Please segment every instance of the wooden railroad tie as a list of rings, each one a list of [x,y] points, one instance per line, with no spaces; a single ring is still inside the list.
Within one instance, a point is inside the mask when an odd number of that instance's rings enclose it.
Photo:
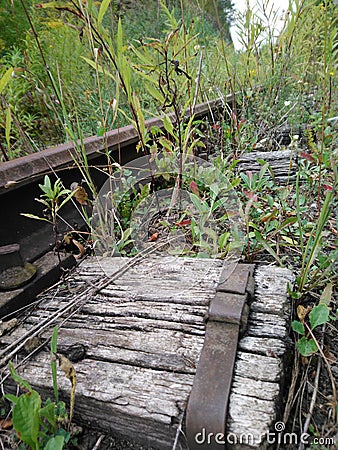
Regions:
[[[273,266],[255,266],[242,264],[227,267],[221,260],[166,257],[150,257],[131,267],[101,289],[97,289],[103,274],[113,275],[125,266],[127,258],[87,258],[71,275],[66,282],[45,293],[40,302],[20,319],[21,324],[0,338],[0,357],[4,365],[10,348],[12,355],[16,345],[21,347],[35,332],[43,341],[49,339],[55,323],[60,324],[58,352],[67,354],[78,345],[84,349],[81,359],[74,363],[77,376],[77,387],[75,403],[75,420],[119,437],[156,449],[188,448],[192,449],[267,449],[266,436],[279,418],[278,409],[281,400],[288,344],[288,322],[290,311],[286,285],[293,280],[291,271]],[[45,347],[17,369],[43,395],[52,396],[49,350]],[[60,372],[58,377],[61,396],[67,400],[70,390],[70,382]],[[5,390],[12,388],[8,377],[3,383]],[[7,371],[5,365],[1,374],[6,375]]]

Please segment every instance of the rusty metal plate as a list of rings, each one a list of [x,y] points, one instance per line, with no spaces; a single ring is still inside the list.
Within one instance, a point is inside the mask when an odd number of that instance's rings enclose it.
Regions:
[[[236,354],[239,329],[239,326],[235,324],[226,324],[219,322],[213,322],[211,326],[207,326],[205,341],[201,354],[187,408],[186,424],[186,428],[189,450],[206,449],[211,450],[225,448],[219,441],[224,441],[226,422],[228,401]]]
[[[247,294],[243,295],[227,293],[228,292],[216,292],[215,296],[210,303],[208,314],[207,316],[209,320],[220,321],[222,322],[233,323],[240,325],[244,306],[246,302],[247,298]]]
[[[223,292],[229,292],[237,294],[245,294],[249,283],[252,287],[252,285],[249,281],[253,274],[254,269],[254,265],[248,264],[238,264],[233,272],[228,277],[228,271],[225,267],[220,278],[220,282],[216,290]]]
[[[196,372],[192,389],[187,407],[186,424],[186,430],[189,450],[207,449],[211,450],[225,448],[227,409],[237,349],[239,334],[246,326],[248,311],[247,298],[254,295],[254,282],[253,277],[254,265],[238,264],[233,271],[226,266],[222,272],[221,279],[216,291],[215,297],[210,302],[207,319],[205,339]]]

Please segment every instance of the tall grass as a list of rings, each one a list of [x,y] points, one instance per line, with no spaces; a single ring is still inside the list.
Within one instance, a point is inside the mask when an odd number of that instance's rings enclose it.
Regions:
[[[97,8],[96,4],[89,10],[85,10],[81,2],[75,1],[64,2],[61,8],[43,7],[50,2],[25,3],[28,15],[36,31],[45,62],[43,61],[37,42],[24,14],[20,0],[16,0],[14,12],[22,30],[15,46],[3,48],[1,58],[0,77],[8,67],[13,66],[15,70],[0,103],[0,125],[4,130],[6,126],[6,112],[9,106],[13,115],[9,149],[5,143],[6,154],[9,159],[67,140],[67,136],[63,128],[61,106],[46,72],[46,66],[57,83],[69,118],[74,124],[78,123],[84,136],[95,134],[101,135],[108,129],[126,124],[130,121],[122,114],[116,114],[110,107],[114,99],[114,82],[107,72],[98,73],[96,69],[88,65],[83,58],[91,59],[96,51],[98,64],[102,65],[105,61],[100,46],[87,21]],[[168,28],[166,24],[168,18],[159,6],[160,2],[146,0],[140,9],[137,2],[131,2],[131,9],[118,7],[115,2],[109,2],[100,26],[99,34],[105,30],[105,36],[111,43],[115,39],[119,17],[122,19],[125,38],[125,54],[134,62],[127,45],[139,46],[143,39],[163,39]],[[197,45],[210,47],[214,44],[209,42],[210,36],[217,40],[217,32],[208,18],[195,20],[193,16],[198,2],[192,0],[184,2],[184,12],[185,26],[191,35],[197,35]],[[142,109],[147,117],[158,112],[151,96],[144,86],[144,79],[136,76],[133,80],[133,89],[138,93]],[[176,2],[177,6],[172,14],[179,23],[181,19],[180,2]],[[129,110],[128,102],[121,101],[119,107],[125,114]],[[7,41],[12,45],[12,35],[16,31],[12,29]],[[35,145],[31,145],[28,141],[33,141]],[[213,67],[208,72],[213,74]]]

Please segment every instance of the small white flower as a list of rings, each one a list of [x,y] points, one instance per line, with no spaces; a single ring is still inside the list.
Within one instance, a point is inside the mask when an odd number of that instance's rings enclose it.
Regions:
[[[115,99],[113,99],[112,103],[111,101],[111,106],[114,112],[115,110],[116,112],[117,104],[117,100]]]
[[[287,107],[291,105],[291,101],[284,101],[284,105]]]

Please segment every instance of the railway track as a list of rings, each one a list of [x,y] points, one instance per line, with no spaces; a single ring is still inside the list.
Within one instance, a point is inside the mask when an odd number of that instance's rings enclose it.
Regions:
[[[39,276],[32,277],[32,281],[23,289],[7,292],[0,291],[0,315],[12,313],[17,308],[22,307],[42,290],[55,282],[62,272],[60,260],[51,253],[55,247],[55,238],[51,224],[43,221],[31,220],[21,214],[23,213],[41,216],[42,206],[35,200],[42,194],[39,186],[43,181],[45,175],[50,175],[52,180],[57,177],[61,179],[64,186],[68,189],[73,182],[81,183],[82,176],[77,163],[76,145],[70,142],[0,164],[0,198],[4,212],[0,227],[0,271],[17,264],[18,259],[23,263],[32,263],[36,265],[38,275],[43,272],[43,282]],[[107,150],[113,160],[123,165],[139,156],[136,149],[138,138],[137,132],[133,126],[129,125],[108,132],[102,137],[94,136],[86,138],[83,143],[88,162],[91,177],[98,192],[108,177],[102,169],[107,165]],[[83,230],[86,225],[79,210],[70,203],[63,207],[62,214],[63,220],[58,221],[58,230],[60,235],[65,235],[68,231]],[[195,111],[195,119],[202,119],[223,109],[224,115],[224,100],[216,99],[207,103],[197,105]],[[158,127],[163,129],[163,122],[161,118],[151,118],[146,121],[147,128]],[[66,258],[62,257],[64,268],[68,268],[75,264],[75,259],[70,255]],[[225,99],[226,103],[230,106],[233,100],[231,96]],[[0,286],[5,286],[6,282],[0,280]],[[20,250],[13,252],[13,245]],[[49,252],[49,257],[44,256]]]
[[[52,327],[57,323],[60,327],[60,349],[65,351],[81,342],[86,342],[87,360],[78,363],[80,384],[78,420],[86,422],[92,418],[103,423],[104,432],[117,434],[156,448],[170,449],[179,439],[183,448],[219,448],[218,443],[202,445],[199,441],[206,430],[215,435],[240,437],[241,429],[253,434],[258,426],[260,434],[250,448],[260,448],[259,440],[276,418],[274,402],[280,401],[283,376],[283,363],[287,349],[283,342],[287,338],[286,323],[278,317],[287,314],[286,284],[293,276],[287,271],[271,268],[257,270],[254,281],[255,266],[239,265],[230,269],[222,260],[157,257],[143,259],[163,244],[153,243],[130,262],[124,258],[104,258],[98,267],[95,257],[83,262],[70,277],[69,283],[75,286],[75,296],[58,286],[46,291],[63,272],[77,263],[73,255],[56,256],[52,250],[55,244],[51,224],[27,219],[21,213],[41,214],[41,204],[33,200],[41,194],[39,186],[46,174],[60,178],[65,186],[81,181],[81,172],[74,161],[74,144],[68,143],[0,165],[0,195],[7,219],[0,224],[0,271],[2,275],[13,265],[22,266],[31,275],[16,289],[0,290],[0,317],[8,327],[0,341],[0,364],[3,368],[1,386],[9,379],[4,366],[11,357],[18,356],[25,375],[35,387],[44,391],[49,389],[45,382],[49,366],[43,353],[50,340]],[[94,182],[99,191],[108,176],[97,168],[105,163],[104,149],[123,165],[138,157],[136,146],[139,137],[131,125],[108,133],[104,136],[85,139],[84,144]],[[110,414],[100,402],[101,398],[86,380],[91,378],[91,366],[95,372],[92,379],[98,379],[98,393],[108,373],[121,372],[121,389],[133,379],[133,386],[122,414],[115,400],[114,382],[102,394],[109,399]],[[288,162],[292,155],[275,152],[273,159],[269,154],[263,155],[277,170],[285,166],[277,175],[281,182],[289,175]],[[74,207],[62,210],[68,225],[59,225],[62,233],[84,226],[82,217]],[[29,340],[38,336],[43,343],[32,352],[39,361],[37,368],[29,355],[20,360],[20,353]],[[196,107],[196,118],[202,119],[220,108],[220,100]],[[243,170],[247,170],[261,154],[243,157]],[[278,337],[261,322],[260,315],[267,324],[278,321]],[[163,127],[162,119],[151,119],[146,122],[147,127]],[[120,414],[124,425],[110,424],[110,418]],[[253,412],[258,404],[259,415],[264,410],[263,419],[259,425]],[[169,379],[179,387],[178,397],[167,383]],[[268,279],[268,292],[260,288],[261,279]],[[124,298],[121,306],[112,304],[111,298]],[[276,357],[269,357],[270,346],[276,346]],[[100,335],[107,348],[95,340]],[[181,425],[188,440],[181,439]],[[28,305],[43,291],[36,304]],[[229,445],[232,450],[247,448]],[[92,400],[100,406],[92,410]],[[154,411],[148,410],[148,404],[154,404]],[[137,299],[130,302],[128,292]],[[249,302],[254,315],[249,317]],[[163,404],[158,412],[156,401]],[[249,364],[249,374],[242,368]],[[229,107],[233,100],[230,96],[227,100]],[[156,275],[158,269],[162,274],[158,280]],[[158,392],[158,399],[154,399],[154,390]],[[152,287],[145,293],[144,285]],[[87,378],[81,378],[82,368]],[[275,295],[274,284],[279,286]],[[92,336],[87,343],[87,333]],[[262,364],[268,369],[260,370]],[[149,385],[149,392],[144,390]]]
[[[76,263],[74,256],[70,255],[58,257],[52,252],[56,245],[56,239],[61,240],[67,233],[86,229],[86,224],[79,208],[74,206],[75,202],[68,202],[62,209],[62,218],[58,219],[58,238],[54,233],[51,223],[29,219],[21,213],[42,216],[42,204],[36,201],[42,192],[39,186],[47,173],[52,179],[60,178],[67,189],[75,182],[81,184],[82,176],[79,166],[76,145],[70,142],[0,164],[0,197],[5,219],[0,222],[0,316],[9,314],[28,303],[41,291],[56,281],[64,269],[68,269]],[[92,136],[84,139],[83,145],[88,162],[91,177],[98,193],[108,178],[107,173],[101,169],[107,166],[107,150],[113,159],[122,166],[140,156],[137,152],[138,135],[134,127],[130,125],[107,132],[103,137]],[[283,182],[290,177],[290,162],[295,156],[284,150],[281,152],[259,152],[243,155],[238,169],[259,171],[260,165],[256,160],[265,159],[272,167],[276,178]],[[195,119],[225,117],[233,106],[234,97],[229,96],[225,99],[218,99],[195,106]],[[27,264],[23,282],[19,281],[20,289],[14,289],[16,282],[8,282],[6,269]],[[163,121],[160,117],[146,120],[146,128],[158,127],[163,129]],[[35,269],[30,268],[29,264],[34,264]],[[293,161],[293,173],[296,166]],[[72,251],[78,251],[73,245]]]
[[[42,193],[38,186],[46,174],[56,174],[67,188],[73,182],[81,182],[81,174],[74,161],[76,157],[76,152],[74,144],[70,142],[0,164],[0,193],[1,203],[5,209],[4,218],[0,225],[0,246],[15,243],[20,244],[22,257],[32,262],[52,247],[50,228],[46,223],[29,220],[19,213],[30,213],[38,215],[41,213],[41,206],[34,200]],[[91,168],[91,174],[98,191],[107,177],[101,170],[96,170],[94,166],[104,166],[107,162],[104,154],[105,150],[109,151],[113,159],[122,165],[138,156],[136,149],[138,136],[134,126],[130,125],[107,132],[104,137],[94,136],[84,139],[84,148]],[[201,119],[221,108],[221,100],[215,100],[197,106],[195,112],[196,119]],[[74,209],[70,211],[64,210],[66,219],[73,225],[82,226],[81,219]],[[161,118],[153,118],[146,121],[147,128],[158,127],[163,128],[163,122]],[[230,105],[233,97],[227,97],[226,102]]]

